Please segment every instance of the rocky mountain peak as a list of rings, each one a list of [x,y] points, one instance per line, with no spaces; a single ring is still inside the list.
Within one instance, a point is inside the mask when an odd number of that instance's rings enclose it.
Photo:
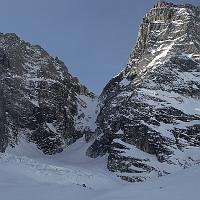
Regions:
[[[147,53],[151,54],[154,49],[158,49],[158,45],[159,46],[166,44],[170,44],[170,40],[174,42],[174,46],[179,43],[188,42],[186,43],[192,42],[196,42],[198,46],[199,38],[198,36],[199,32],[199,14],[200,10],[199,8],[189,4],[181,5],[176,5],[171,3],[163,2],[165,1],[160,1],[151,9],[149,13],[145,15],[142,21],[139,31],[137,42],[135,47],[132,52],[129,60],[129,64],[132,65],[142,60],[142,56]],[[195,43],[193,47],[195,49]]]
[[[65,64],[60,59],[51,57],[43,48],[38,45],[32,45],[22,40],[15,33],[9,33],[5,34],[1,33],[0,36],[0,97],[0,146],[0,152],[4,152],[8,147],[14,147],[22,141],[33,143],[46,154],[52,154],[60,152],[67,146],[74,142],[81,137],[87,132],[92,132],[94,125],[91,121],[91,118],[94,117],[96,107],[90,108],[90,104],[96,104],[97,99],[96,96],[80,83],[78,79],[74,77],[69,73]]]
[[[107,84],[100,96],[100,112],[97,118],[97,127],[96,132],[100,135],[86,153],[92,157],[96,157],[108,153],[108,168],[122,178],[131,181],[142,181],[154,175],[159,176],[173,172],[173,168],[187,167],[198,162],[199,157],[196,157],[200,143],[200,80],[200,8],[188,4],[184,5],[177,5],[170,3],[159,1],[144,17],[140,26],[137,42],[130,56],[127,66]]]
[[[190,4],[183,4],[178,5],[170,3],[163,1],[159,1],[143,18],[140,25],[139,30],[138,36],[136,44],[131,53],[127,64],[123,70],[107,84],[100,96],[102,102],[106,99],[112,98],[114,94],[111,92],[118,90],[118,91],[123,90],[123,82],[130,83],[137,75],[138,79],[142,75],[143,75],[142,71],[151,69],[150,67],[154,62],[159,61],[164,59],[168,56],[184,52],[190,54],[196,60],[200,59],[199,57],[200,47],[200,40],[199,36],[200,32],[200,7],[194,6]],[[110,92],[110,87],[117,88],[116,90],[111,90]],[[144,69],[144,66],[149,66],[145,69]],[[123,80],[125,76],[127,80]],[[118,83],[122,81],[119,85]]]

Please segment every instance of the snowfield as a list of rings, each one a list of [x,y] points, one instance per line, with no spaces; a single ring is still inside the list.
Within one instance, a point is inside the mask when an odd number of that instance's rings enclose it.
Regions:
[[[85,152],[90,143],[86,144],[83,138],[80,139],[68,149],[66,151],[56,155],[51,156],[42,154],[34,145],[27,144],[25,141],[21,141],[19,146],[14,149],[8,149],[5,154],[0,154],[0,192],[2,200],[30,200],[34,199],[49,200],[80,200],[84,199],[91,200],[133,200],[161,200],[159,199],[166,200],[186,200],[190,199],[194,200],[199,199],[200,193],[200,165],[196,165],[190,168],[159,178],[154,178],[142,183],[129,183],[121,180],[106,169],[106,156],[98,159],[92,159],[85,156]]]

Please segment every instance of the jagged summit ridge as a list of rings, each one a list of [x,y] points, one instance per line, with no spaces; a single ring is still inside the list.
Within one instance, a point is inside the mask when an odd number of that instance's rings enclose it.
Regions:
[[[153,176],[158,176],[173,172],[180,167],[186,167],[199,162],[200,130],[200,34],[200,8],[190,5],[177,5],[165,2],[159,2],[144,17],[141,24],[136,45],[131,54],[127,65],[124,70],[110,81],[104,89],[100,97],[100,112],[97,118],[97,127],[96,131],[99,135],[93,145],[89,148],[87,152],[91,157],[96,157],[108,153],[108,168],[124,179],[131,181],[141,181]]]
[[[165,45],[177,48],[177,52],[179,49],[182,51],[184,47],[188,52],[188,46],[193,54],[195,49],[196,51],[196,46],[199,46],[200,41],[198,36],[199,34],[198,28],[199,26],[199,16],[200,8],[190,5],[175,5],[171,3],[160,2],[147,14],[145,16],[142,21],[139,32],[137,43],[131,54],[129,61],[130,66],[139,64],[137,63],[143,61],[142,56],[145,52],[145,57],[147,53],[154,55],[156,53],[154,49],[159,50]],[[194,45],[191,45],[190,42],[194,42]],[[149,60],[146,61],[149,62]]]

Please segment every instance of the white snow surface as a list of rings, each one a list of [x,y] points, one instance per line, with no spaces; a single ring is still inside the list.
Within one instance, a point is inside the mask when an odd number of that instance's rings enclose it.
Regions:
[[[0,155],[0,189],[1,199],[6,200],[31,200],[35,199],[44,200],[64,200],[68,199],[79,200],[83,199],[92,200],[127,200],[136,199],[145,200],[149,199],[160,200],[158,199],[166,200],[170,199],[175,200],[199,199],[200,193],[199,186],[200,188],[200,166],[196,165],[188,169],[179,171],[174,174],[159,178],[152,179],[141,183],[131,183],[125,182],[117,178],[110,172],[106,168],[106,156],[98,159],[92,159],[85,156],[85,151],[90,144],[86,144],[83,138],[82,138],[62,153],[52,156],[44,155],[33,145],[27,144],[26,140],[21,142],[15,149],[9,148],[6,153]]]
[[[163,48],[162,49],[161,53],[156,56],[146,67],[147,68],[153,67],[152,70],[153,70],[158,66],[156,65],[162,64],[164,63],[160,60],[163,58],[167,58],[166,57],[168,53],[172,48],[174,44],[174,42],[171,43],[171,44]]]

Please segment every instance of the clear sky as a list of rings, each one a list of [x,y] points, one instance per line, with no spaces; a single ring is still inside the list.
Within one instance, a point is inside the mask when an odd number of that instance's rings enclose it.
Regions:
[[[78,77],[80,81],[84,84],[91,90],[97,94],[99,94],[107,82],[123,68],[127,61],[132,48],[134,47],[140,22],[145,13],[158,1],[154,0],[0,0],[0,32],[14,32],[23,39],[33,44],[39,44],[49,52],[53,57],[57,56],[64,61],[72,75]],[[171,0],[171,2],[177,3],[187,3],[200,4],[200,0]]]

